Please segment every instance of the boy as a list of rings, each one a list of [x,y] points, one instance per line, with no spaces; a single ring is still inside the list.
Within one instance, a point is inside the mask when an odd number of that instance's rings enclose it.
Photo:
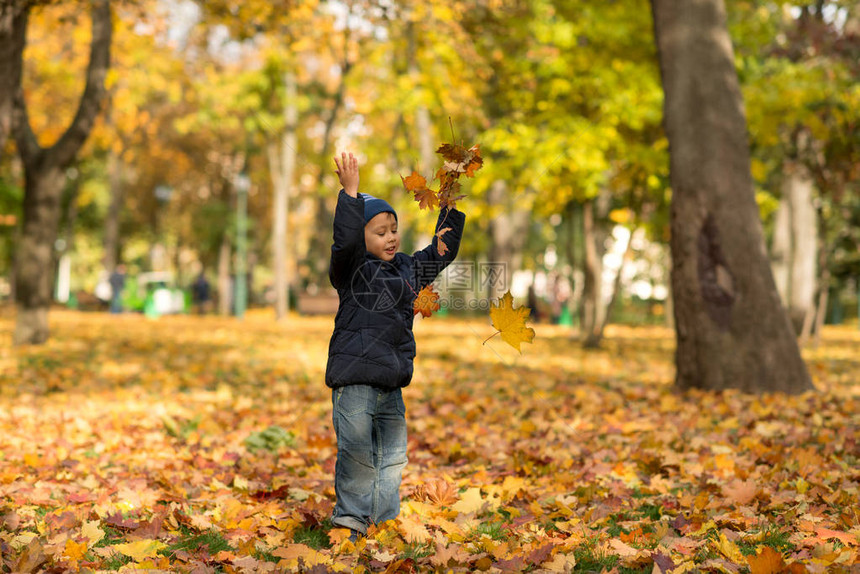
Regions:
[[[357,161],[353,155],[343,153],[340,160],[334,158],[341,185],[334,218],[334,240],[331,250],[330,281],[339,293],[339,306],[331,339],[325,379],[332,392],[333,422],[338,448],[335,472],[336,503],[332,518],[333,525],[352,529],[351,540],[366,534],[369,525],[393,519],[399,514],[401,473],[407,461],[405,408],[400,390],[411,382],[415,349],[413,333],[413,301],[420,290],[435,279],[439,272],[454,260],[462,237],[465,215],[455,209],[441,211],[438,221],[451,228],[444,236],[449,249],[443,257],[439,255],[435,235],[430,246],[410,256],[397,251],[400,244],[397,214],[386,201],[358,192],[359,176]]]

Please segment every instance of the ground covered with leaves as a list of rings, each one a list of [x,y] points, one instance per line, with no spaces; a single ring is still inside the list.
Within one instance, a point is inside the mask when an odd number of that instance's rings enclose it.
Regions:
[[[734,392],[673,394],[673,332],[659,328],[611,328],[603,350],[583,351],[564,327],[538,326],[536,340],[519,354],[497,338],[481,344],[494,330],[487,320],[469,322],[436,317],[415,322],[419,354],[413,384],[404,391],[409,429],[409,459],[404,478],[400,519],[371,528],[368,538],[353,545],[344,530],[330,527],[335,452],[330,396],[322,381],[332,318],[292,318],[278,325],[266,314],[252,314],[243,322],[220,318],[113,316],[60,311],[52,313],[52,340],[42,347],[11,348],[12,318],[0,318],[0,570],[7,572],[155,569],[180,572],[382,571],[497,572],[858,572],[860,535],[860,332],[854,327],[828,328],[821,348],[804,352],[818,391],[798,397],[742,395]]]

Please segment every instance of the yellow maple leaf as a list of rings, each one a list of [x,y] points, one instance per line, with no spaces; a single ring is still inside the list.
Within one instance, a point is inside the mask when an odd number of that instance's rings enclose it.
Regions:
[[[746,561],[745,557],[737,545],[731,541],[722,533],[720,533],[719,538],[714,544],[718,551],[724,556],[733,562],[740,564],[742,564]]]
[[[86,542],[78,543],[70,538],[66,542],[64,553],[67,557],[75,561],[82,560],[87,550],[87,546]]]
[[[499,300],[498,305],[494,303],[491,307],[490,312],[493,327],[497,328],[497,334],[501,334],[502,339],[520,352],[520,344],[524,342],[531,343],[535,335],[534,329],[525,326],[525,322],[530,314],[530,309],[524,306],[513,308],[513,299],[509,290]]]
[[[480,488],[474,487],[466,490],[461,496],[460,500],[451,507],[454,510],[462,514],[472,514],[480,510],[485,505],[486,501],[482,498]]]
[[[166,544],[154,539],[145,539],[134,542],[114,545],[111,548],[132,559],[139,562],[148,558],[152,558],[156,557],[159,550],[166,548]]]
[[[90,545],[94,545],[100,541],[105,536],[105,532],[99,527],[99,520],[94,520],[92,521],[84,521],[81,530],[82,536],[86,538]]]

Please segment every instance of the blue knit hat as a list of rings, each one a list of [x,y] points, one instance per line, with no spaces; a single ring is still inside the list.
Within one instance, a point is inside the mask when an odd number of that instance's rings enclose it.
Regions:
[[[374,217],[380,213],[389,212],[393,214],[397,221],[397,215],[395,211],[388,202],[365,193],[360,194],[364,199],[364,213],[365,225]]]

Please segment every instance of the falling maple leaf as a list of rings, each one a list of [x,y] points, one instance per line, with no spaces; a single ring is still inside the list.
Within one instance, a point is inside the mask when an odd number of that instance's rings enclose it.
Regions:
[[[440,305],[438,302],[440,295],[433,290],[432,284],[429,284],[420,290],[413,304],[413,315],[421,313],[423,317],[428,317],[434,312],[440,310]]]
[[[498,304],[492,304],[490,314],[492,325],[498,330],[491,337],[500,334],[503,340],[519,351],[522,342],[532,343],[535,334],[534,330],[524,324],[530,314],[530,309],[524,306],[513,308],[513,299],[509,290],[499,299]]]

